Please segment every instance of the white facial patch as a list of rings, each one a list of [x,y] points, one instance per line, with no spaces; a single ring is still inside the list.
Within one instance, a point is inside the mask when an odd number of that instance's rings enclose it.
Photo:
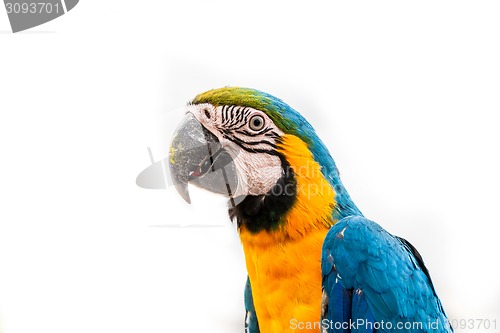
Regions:
[[[237,169],[238,185],[237,189],[233,191],[233,196],[248,195],[263,195],[269,192],[281,177],[283,172],[280,158],[275,154],[276,148],[276,139],[284,134],[264,112],[252,108],[232,105],[227,105],[216,107],[207,103],[192,105],[188,105],[186,111],[192,113],[203,126],[218,138],[223,148],[230,154]]]

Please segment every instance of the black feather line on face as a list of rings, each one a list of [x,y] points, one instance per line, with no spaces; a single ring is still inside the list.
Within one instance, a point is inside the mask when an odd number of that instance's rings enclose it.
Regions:
[[[257,136],[266,134],[268,132],[273,130],[273,128],[271,127],[269,127],[262,130],[260,132],[252,133],[246,130],[235,130],[235,133],[242,134],[251,137],[255,137]],[[276,134],[274,135],[278,135],[274,132],[271,132]]]
[[[264,153],[272,155],[278,155],[278,153],[274,150],[278,147],[276,145],[270,142],[265,141],[253,142],[245,142],[235,137],[230,134],[223,134],[223,137],[233,142],[239,146],[239,147],[248,152],[255,153]],[[268,150],[267,149],[253,148],[250,146],[261,144],[269,145],[272,149]]]
[[[244,117],[244,122],[246,123],[248,120],[248,118],[252,112],[250,111],[248,107],[244,107],[243,109]]]
[[[227,105],[223,106],[221,111],[222,119],[222,126],[225,126],[228,122],[231,119],[228,116],[227,110],[227,106],[225,106]]]
[[[239,122],[236,119],[235,115],[233,111],[235,107],[235,105],[230,105],[227,110],[229,118],[230,121],[228,122],[227,126],[230,127],[231,127],[237,124]]]
[[[238,130],[242,128],[243,127],[247,126],[247,124],[248,123],[244,122],[240,124],[237,125],[239,126],[234,126],[229,129],[231,130]]]
[[[281,160],[283,169],[282,175],[275,185],[267,194],[255,196],[251,195],[246,196],[243,200],[236,200],[236,202],[242,201],[237,205],[229,209],[229,216],[232,220],[236,219],[238,228],[245,226],[251,233],[256,233],[263,230],[270,231],[275,230],[284,223],[284,216],[291,208],[296,200],[297,192],[297,184],[294,172],[282,155],[278,154]]]

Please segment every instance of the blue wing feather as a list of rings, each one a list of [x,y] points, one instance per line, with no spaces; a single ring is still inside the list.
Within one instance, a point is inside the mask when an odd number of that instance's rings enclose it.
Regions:
[[[245,333],[260,333],[257,317],[253,301],[252,291],[250,281],[247,276],[247,280],[245,288],[244,298],[246,311],[245,322]]]
[[[322,263],[324,300],[322,316],[333,323],[338,322],[364,323],[364,325],[350,325],[351,332],[452,332],[439,299],[436,294],[428,272],[418,251],[407,241],[390,234],[377,224],[360,216],[351,216],[338,221],[328,233],[323,246]],[[332,310],[346,305],[345,294],[342,290],[351,292],[351,303],[350,318],[346,318],[344,309],[343,316]],[[341,332],[331,328],[330,332]]]
[[[352,305],[352,313],[353,315],[351,321],[356,324],[351,331],[351,333],[369,333],[374,332],[374,324],[375,320],[372,312],[367,303],[364,293],[358,288],[353,294]]]

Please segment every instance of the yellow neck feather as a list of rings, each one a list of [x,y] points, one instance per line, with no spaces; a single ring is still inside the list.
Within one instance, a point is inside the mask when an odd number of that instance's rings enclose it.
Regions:
[[[248,242],[255,244],[253,245],[268,246],[281,242],[300,238],[315,230],[329,228],[334,222],[332,219],[332,212],[335,206],[335,193],[333,188],[324,177],[321,171],[321,167],[314,159],[306,144],[299,137],[292,135],[286,134],[282,136],[282,141],[278,145],[277,151],[283,155],[290,165],[295,175],[296,181],[296,201],[284,218],[284,222],[277,230],[269,231],[264,230],[257,233],[251,233],[243,227],[240,230],[240,236],[243,243]],[[285,191],[288,189],[280,189]]]

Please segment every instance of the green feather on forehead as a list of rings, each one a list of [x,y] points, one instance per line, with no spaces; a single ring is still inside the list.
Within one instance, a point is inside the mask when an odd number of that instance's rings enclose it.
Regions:
[[[232,105],[245,106],[265,112],[278,127],[286,133],[293,134],[302,137],[301,133],[297,129],[297,124],[289,117],[292,109],[285,103],[281,100],[271,95],[254,89],[237,87],[226,87],[210,90],[198,95],[193,99],[192,104],[196,104],[209,103],[215,107],[225,105]]]

